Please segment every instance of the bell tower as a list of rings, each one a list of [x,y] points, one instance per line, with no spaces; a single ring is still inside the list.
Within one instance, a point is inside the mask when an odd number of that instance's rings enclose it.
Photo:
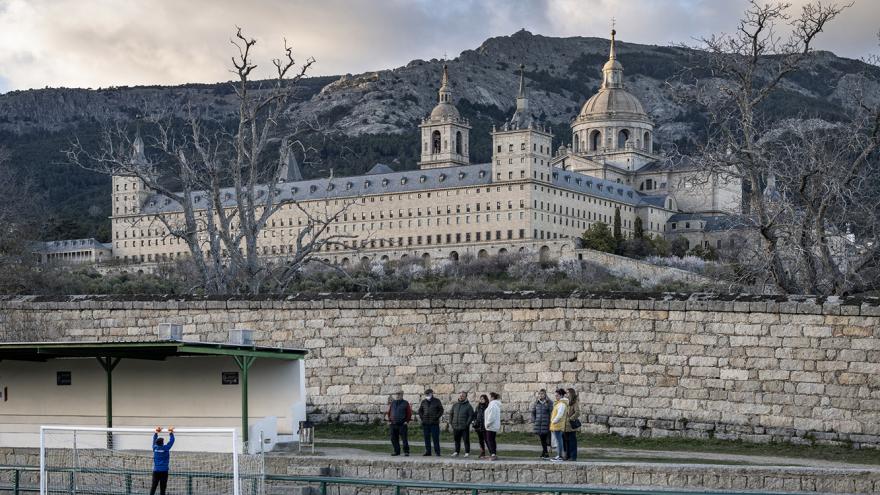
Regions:
[[[420,125],[421,139],[421,159],[418,166],[422,169],[438,168],[469,164],[469,131],[471,127],[466,119],[462,118],[453,103],[452,92],[449,82],[448,66],[444,63],[440,88],[438,92],[438,103],[427,118],[423,119]]]

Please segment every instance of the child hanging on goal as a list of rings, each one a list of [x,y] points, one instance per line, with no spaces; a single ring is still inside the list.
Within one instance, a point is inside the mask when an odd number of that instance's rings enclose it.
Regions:
[[[160,489],[160,495],[166,495],[170,456],[170,452],[175,440],[173,427],[168,427],[169,437],[169,442],[165,444],[164,439],[158,436],[162,431],[162,427],[157,427],[154,434],[152,446],[153,452],[154,466],[152,476],[152,483],[150,495],[155,495],[157,485]]]

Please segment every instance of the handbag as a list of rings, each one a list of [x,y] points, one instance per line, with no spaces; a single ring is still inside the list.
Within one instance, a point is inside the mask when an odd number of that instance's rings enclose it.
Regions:
[[[571,419],[569,423],[572,429],[579,429],[581,426],[581,422],[579,419],[575,418]]]

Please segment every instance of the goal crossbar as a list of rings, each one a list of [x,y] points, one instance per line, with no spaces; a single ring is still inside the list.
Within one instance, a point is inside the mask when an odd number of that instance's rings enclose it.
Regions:
[[[46,468],[46,453],[45,432],[50,431],[56,431],[114,433],[157,433],[155,428],[105,427],[60,425],[42,425],[40,429],[40,450],[39,454],[40,470],[40,495],[48,495]],[[233,495],[240,495],[240,486],[238,456],[239,452],[238,433],[235,428],[175,428],[173,433],[207,433],[230,434],[232,443],[231,450],[233,469]]]

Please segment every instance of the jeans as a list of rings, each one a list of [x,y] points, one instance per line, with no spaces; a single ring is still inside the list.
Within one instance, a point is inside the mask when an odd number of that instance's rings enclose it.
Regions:
[[[568,460],[573,461],[577,461],[577,432],[573,431],[569,432],[565,432],[565,449],[567,456]]]
[[[463,439],[465,453],[470,453],[470,435],[469,429],[459,430],[455,429],[457,430],[453,430],[454,437],[455,453],[460,453],[460,448]]]
[[[391,441],[395,455],[401,453],[400,444],[401,439],[403,443],[403,452],[408,455],[410,452],[408,437],[408,425],[405,423],[401,424],[390,424]]]
[[[549,451],[550,441],[550,433],[549,432],[545,433],[541,433],[537,434],[539,437],[542,449],[542,456],[547,456]]]
[[[435,455],[440,456],[440,429],[439,424],[429,425],[422,424],[426,454],[430,455],[431,451],[431,443],[433,439]]]
[[[168,476],[168,472],[166,471],[158,472],[160,471],[154,471],[152,474],[152,484],[151,486],[150,495],[154,495],[158,485],[160,491],[160,495],[165,495],[167,486]]]
[[[489,454],[493,456],[497,454],[497,444],[496,440],[497,432],[488,430],[486,432],[486,442]]]
[[[560,431],[551,431],[556,444],[557,452],[557,457],[562,458],[564,453],[564,446],[563,444],[564,432]]]

